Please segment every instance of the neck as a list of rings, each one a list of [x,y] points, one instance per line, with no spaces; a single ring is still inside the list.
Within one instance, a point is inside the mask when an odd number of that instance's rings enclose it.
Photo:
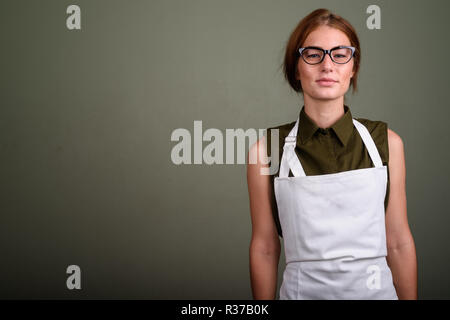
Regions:
[[[336,122],[344,115],[344,101],[343,96],[337,99],[333,100],[320,100],[314,99],[304,93],[305,110],[306,114],[311,118],[318,127],[323,128],[329,128]]]

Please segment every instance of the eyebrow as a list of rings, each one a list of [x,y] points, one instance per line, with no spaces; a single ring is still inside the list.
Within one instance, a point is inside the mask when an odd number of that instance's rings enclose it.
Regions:
[[[322,48],[317,46],[308,46],[304,48],[310,48],[319,49],[326,50]],[[349,47],[346,45],[339,45],[334,47],[328,50],[330,50],[341,47],[345,46],[343,47]]]

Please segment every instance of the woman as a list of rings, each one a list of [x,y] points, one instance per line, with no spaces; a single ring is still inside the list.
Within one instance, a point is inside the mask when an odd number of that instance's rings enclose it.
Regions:
[[[250,246],[250,270],[253,299],[272,299],[276,298],[278,265],[281,248],[279,236],[283,237],[286,263],[279,295],[281,299],[417,299],[417,267],[414,241],[409,228],[407,219],[405,181],[405,163],[402,139],[383,122],[352,118],[349,107],[344,104],[344,96],[351,84],[356,89],[360,60],[359,40],[352,26],[344,19],[324,9],[318,9],[303,19],[292,33],[286,47],[284,70],[286,78],[295,91],[303,94],[304,104],[296,121],[270,129],[279,129],[281,166],[275,176],[261,174],[261,169],[268,169],[267,160],[257,155],[266,155],[270,148],[270,133],[250,148],[249,157],[259,158],[256,164],[248,164],[247,170],[252,226],[252,236]]]

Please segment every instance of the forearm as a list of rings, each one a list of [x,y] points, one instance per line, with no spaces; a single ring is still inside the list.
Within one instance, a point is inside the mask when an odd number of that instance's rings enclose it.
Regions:
[[[388,248],[388,252],[387,261],[392,272],[394,285],[396,289],[397,295],[400,300],[417,300],[417,262],[415,246],[413,240],[412,240],[396,248]]]
[[[253,299],[258,300],[274,300],[276,297],[278,266],[280,253],[278,252],[265,253],[255,249],[250,248],[250,271]]]

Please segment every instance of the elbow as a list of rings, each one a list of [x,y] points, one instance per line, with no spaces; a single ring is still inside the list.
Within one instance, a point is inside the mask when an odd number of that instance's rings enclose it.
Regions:
[[[252,239],[249,248],[250,254],[258,254],[266,256],[274,256],[279,257],[281,252],[281,245],[280,240],[278,238],[268,241],[260,240],[256,239]]]
[[[405,250],[409,251],[411,248],[415,248],[414,240],[413,240],[412,236],[411,236],[406,239],[405,239],[391,243],[388,243],[387,248],[388,252],[392,253],[396,253],[405,251]]]

